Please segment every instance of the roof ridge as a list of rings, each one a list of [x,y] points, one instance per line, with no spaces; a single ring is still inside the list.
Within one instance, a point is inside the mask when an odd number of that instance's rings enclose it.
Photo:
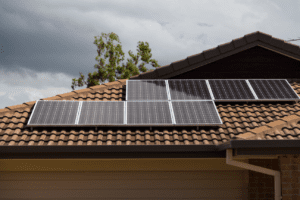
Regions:
[[[253,129],[245,133],[240,134],[235,137],[235,139],[246,140],[260,140],[265,137],[266,134],[272,133],[277,130],[281,130],[283,128],[288,126],[289,125],[294,124],[300,121],[300,111],[292,115],[286,116],[282,118],[272,122],[267,123],[264,125]]]
[[[278,50],[283,50],[287,55],[292,56],[300,60],[300,46],[296,45],[262,32],[257,31],[245,35],[242,37],[234,39],[230,42],[224,43],[213,48],[205,50],[200,53],[189,56],[187,58],[175,61],[170,64],[162,66],[157,68],[153,71],[149,71],[130,77],[130,79],[144,79],[167,78],[170,76],[174,76],[194,69],[200,66],[199,63],[203,63],[203,65],[229,56],[237,50],[242,51],[251,48],[255,46],[266,46],[263,48],[272,47]]]
[[[109,82],[104,84],[88,87],[90,88],[86,88],[65,93],[56,95],[51,97],[43,98],[40,100],[61,100],[72,97],[73,96],[79,94],[85,93],[89,93],[92,91],[104,91],[105,89],[109,89],[113,87],[114,86],[121,86],[126,84],[126,80],[128,79],[121,79],[113,82]],[[19,109],[25,109],[29,107],[31,107],[37,102],[35,101],[31,101],[29,102],[25,102],[22,104],[15,105],[6,107],[2,109],[0,109],[0,114],[2,114],[6,112],[10,112]]]

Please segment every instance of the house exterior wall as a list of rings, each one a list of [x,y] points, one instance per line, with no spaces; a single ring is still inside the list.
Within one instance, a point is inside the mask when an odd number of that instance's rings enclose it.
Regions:
[[[207,159],[185,158],[138,159],[130,158],[132,159],[0,159],[0,199],[20,199],[25,196],[28,199],[103,199],[179,199],[214,199],[225,200],[229,199],[248,200],[248,188],[249,174],[248,170],[226,164],[226,158]]]
[[[228,57],[195,69],[191,71],[173,77],[170,79],[252,79],[257,78],[261,79],[282,78],[287,79],[300,77],[300,61],[293,59],[283,55],[261,47],[256,46],[252,48],[233,55]]]
[[[281,155],[276,159],[249,159],[249,164],[275,170],[280,171],[281,175],[281,190],[282,200],[300,200],[300,155]],[[256,172],[249,170],[249,195],[248,200],[274,200],[274,177],[272,176]]]
[[[281,173],[281,179],[282,185],[281,183],[282,189],[282,200],[300,200],[300,155],[282,155],[284,156],[279,156],[279,165]]]
[[[249,200],[274,200],[274,176],[272,176],[249,170]],[[278,159],[249,159],[249,164],[262,167],[269,169],[273,169],[274,170],[279,171],[279,168]]]

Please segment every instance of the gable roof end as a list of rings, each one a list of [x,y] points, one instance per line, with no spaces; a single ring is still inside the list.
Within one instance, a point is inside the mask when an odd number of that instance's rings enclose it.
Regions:
[[[286,52],[286,55],[291,56],[296,59],[300,59],[300,47],[296,45],[289,43],[277,38],[275,38],[270,35],[258,31],[246,35],[240,38],[234,39],[231,42],[222,44],[212,49],[206,50],[201,53],[193,55],[181,60],[173,62],[171,64],[160,67],[155,69],[154,71],[142,73],[139,75],[133,76],[129,79],[156,79],[169,78],[180,74],[214,61],[221,59],[225,56],[225,57],[240,51],[251,48],[255,46],[267,46],[264,48],[274,47],[278,50]]]

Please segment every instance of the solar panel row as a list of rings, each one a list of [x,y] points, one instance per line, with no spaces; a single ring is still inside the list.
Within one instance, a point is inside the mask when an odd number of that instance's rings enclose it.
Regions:
[[[127,83],[126,100],[131,101],[167,100],[175,101],[176,100],[204,100],[227,101],[242,101],[283,100],[287,101],[288,100],[294,101],[299,99],[298,95],[294,91],[286,80],[281,79],[269,80],[251,79],[253,80],[239,79],[229,80],[225,79],[213,80],[177,79],[173,79],[169,80],[128,80]]]
[[[291,87],[286,80],[253,80],[228,80],[223,80],[131,80],[127,81],[126,98],[125,102],[101,102],[57,101],[38,101],[35,106],[29,121],[28,125],[163,125],[217,125],[222,123],[217,111],[214,101],[219,101],[228,100],[232,101],[245,100],[249,101],[258,100],[298,100],[299,98],[295,91]]]
[[[81,112],[78,112],[80,102],[76,101],[38,101],[35,106],[34,110],[29,121],[28,125],[127,125],[197,125],[218,125],[222,123],[213,101],[177,101],[175,102],[165,101],[121,102],[123,101],[115,102],[96,101],[92,102],[82,102]],[[56,111],[62,109],[59,113]],[[124,109],[126,113],[124,114]]]

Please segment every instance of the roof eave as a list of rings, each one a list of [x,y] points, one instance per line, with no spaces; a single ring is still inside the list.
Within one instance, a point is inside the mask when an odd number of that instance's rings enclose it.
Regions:
[[[249,148],[299,148],[300,151],[300,140],[231,140],[219,145],[104,145],[70,146],[66,145],[62,146],[53,145],[41,146],[0,146],[0,153],[37,153],[35,152],[44,153],[56,153],[60,152],[69,153],[88,153],[113,152],[117,153],[118,152],[174,152],[194,152],[223,151],[229,148],[233,149],[240,148],[238,149]]]

